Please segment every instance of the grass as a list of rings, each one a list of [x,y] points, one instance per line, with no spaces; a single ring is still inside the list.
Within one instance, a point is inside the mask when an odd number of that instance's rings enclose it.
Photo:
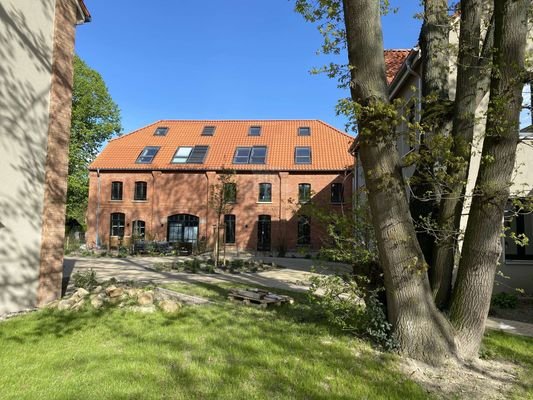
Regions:
[[[520,365],[522,368],[522,372],[519,377],[519,382],[512,394],[514,399],[533,399],[533,338],[521,336],[511,335],[496,331],[489,331],[485,336],[482,348],[482,357],[507,361]]]
[[[291,293],[296,301],[295,305],[264,310],[234,305],[225,301],[215,305],[183,308],[179,314],[135,314],[123,309],[87,310],[77,313],[45,310],[3,322],[0,326],[0,398],[5,399],[310,399],[427,399],[428,395],[422,388],[397,371],[397,356],[374,351],[368,344],[328,327],[302,294]],[[521,363],[532,372],[531,351],[533,340],[491,332],[485,342],[484,350],[486,357],[510,359]],[[171,284],[174,289],[219,300],[225,300],[228,288],[239,284]]]

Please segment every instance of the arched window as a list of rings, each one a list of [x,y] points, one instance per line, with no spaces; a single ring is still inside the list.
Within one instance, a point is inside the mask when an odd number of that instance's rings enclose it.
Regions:
[[[185,214],[177,214],[168,217],[168,221],[167,240],[170,242],[186,242],[196,244],[198,239],[199,218],[193,215]]]
[[[132,224],[132,236],[137,239],[144,239],[145,237],[145,221],[139,220],[134,220]]]
[[[116,236],[123,237],[124,235],[125,218],[125,214],[123,213],[112,213],[110,217],[110,235],[112,236]]]

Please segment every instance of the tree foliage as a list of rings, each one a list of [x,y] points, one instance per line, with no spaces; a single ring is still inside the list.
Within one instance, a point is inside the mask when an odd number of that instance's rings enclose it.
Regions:
[[[120,112],[118,107],[111,97],[103,79],[99,73],[91,68],[76,55],[74,61],[74,80],[72,104],[72,111],[71,132],[69,148],[69,168],[67,202],[67,221],[75,221],[85,227],[85,215],[87,207],[88,189],[88,166],[95,158],[102,144],[121,131]]]

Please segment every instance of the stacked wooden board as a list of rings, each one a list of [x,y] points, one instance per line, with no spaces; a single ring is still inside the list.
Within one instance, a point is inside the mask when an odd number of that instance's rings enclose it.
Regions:
[[[274,305],[279,306],[286,303],[292,304],[293,300],[290,296],[279,295],[268,291],[254,288],[248,288],[244,289],[232,288],[229,292],[228,296],[229,300],[242,302],[243,304],[257,306],[257,307],[266,308],[270,305]]]

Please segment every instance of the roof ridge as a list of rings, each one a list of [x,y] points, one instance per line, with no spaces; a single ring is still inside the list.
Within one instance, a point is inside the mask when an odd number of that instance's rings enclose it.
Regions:
[[[149,127],[157,124],[165,120],[157,120],[157,121],[139,128],[135,130],[120,136],[111,139],[107,142],[110,142],[124,138],[138,132],[139,131],[145,129]]]
[[[325,122],[321,120],[316,120],[320,123],[326,126],[327,127],[332,129],[343,135],[352,140],[356,139],[354,138],[356,137],[352,136],[345,132]]]

